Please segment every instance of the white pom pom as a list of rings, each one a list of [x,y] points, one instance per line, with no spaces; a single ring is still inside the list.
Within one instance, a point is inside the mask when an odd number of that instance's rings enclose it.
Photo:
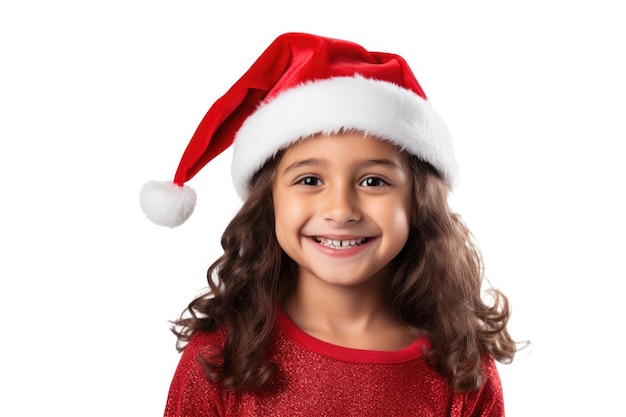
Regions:
[[[191,187],[181,186],[169,181],[149,181],[142,188],[140,194],[140,205],[147,218],[157,225],[173,228],[182,224],[192,215],[196,202],[196,192]]]

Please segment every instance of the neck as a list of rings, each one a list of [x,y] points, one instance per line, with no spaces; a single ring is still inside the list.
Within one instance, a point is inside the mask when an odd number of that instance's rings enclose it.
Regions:
[[[283,308],[285,312],[298,327],[312,336],[324,341],[338,345],[355,348],[379,350],[397,350],[410,344],[417,335],[409,330],[391,312],[385,299],[380,285],[375,284],[360,286],[344,286],[330,285],[318,280],[310,280],[300,277],[296,288],[285,301]]]
[[[317,286],[313,288],[305,283],[299,283],[285,304],[285,311],[302,322],[303,325],[309,322],[314,323],[313,327],[324,325],[328,326],[355,325],[359,323],[366,325],[381,315],[387,315],[381,295],[373,291],[351,288],[330,288],[323,286]]]

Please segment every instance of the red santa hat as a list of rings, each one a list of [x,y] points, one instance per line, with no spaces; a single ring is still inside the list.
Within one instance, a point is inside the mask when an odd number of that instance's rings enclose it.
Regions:
[[[251,177],[276,153],[303,138],[316,134],[331,134],[343,130],[358,130],[393,143],[434,166],[452,188],[457,183],[458,169],[448,128],[431,106],[425,94],[405,60],[393,53],[371,52],[352,42],[302,33],[288,33],[280,36],[268,47],[249,69],[206,113],[183,154],[173,181],[160,182],[150,181],[141,189],[140,204],[147,217],[156,224],[174,228],[185,222],[192,213],[196,202],[196,192],[185,184],[210,161],[233,144],[232,177],[236,191],[242,199],[248,194]]]

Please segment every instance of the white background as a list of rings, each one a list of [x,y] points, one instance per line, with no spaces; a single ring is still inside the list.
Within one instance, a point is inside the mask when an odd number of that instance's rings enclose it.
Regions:
[[[168,324],[205,285],[205,269],[220,252],[219,236],[238,205],[229,177],[229,152],[225,153],[190,182],[200,195],[196,212],[184,226],[171,230],[149,224],[138,207],[138,192],[145,180],[171,180],[183,150],[207,108],[237,80],[278,33],[300,31],[354,40],[371,50],[398,52],[408,60],[434,106],[451,127],[463,178],[451,201],[475,235],[484,255],[488,280],[508,295],[514,309],[509,328],[515,338],[534,342],[501,370],[508,416],[626,415],[623,409],[624,300],[620,284],[626,277],[623,261],[625,245],[623,144],[625,137],[625,14],[615,1],[337,1],[298,2],[294,1],[24,1],[3,2],[0,8],[0,175],[2,183],[0,285],[2,332],[0,346],[0,414],[4,416],[160,416],[178,358]]]

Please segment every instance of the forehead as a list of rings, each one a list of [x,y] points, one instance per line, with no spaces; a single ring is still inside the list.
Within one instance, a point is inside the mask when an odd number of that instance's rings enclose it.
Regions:
[[[361,132],[351,132],[326,135],[322,134],[302,139],[286,148],[282,153],[281,164],[287,160],[312,157],[328,159],[373,158],[385,158],[392,159],[401,158],[402,151],[395,145],[387,141],[367,135]]]

